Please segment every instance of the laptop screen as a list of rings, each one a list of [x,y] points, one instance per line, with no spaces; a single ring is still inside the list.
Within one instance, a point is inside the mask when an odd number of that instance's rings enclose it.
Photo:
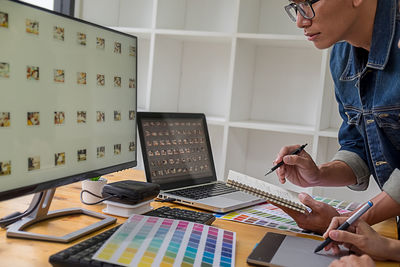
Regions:
[[[208,132],[204,114],[174,113],[162,113],[138,112],[138,125],[143,157],[146,173],[147,181],[159,184],[162,189],[178,188],[184,186],[193,185],[216,180],[215,171]]]

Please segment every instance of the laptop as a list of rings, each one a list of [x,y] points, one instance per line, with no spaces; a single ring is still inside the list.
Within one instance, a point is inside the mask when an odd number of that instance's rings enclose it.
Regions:
[[[158,197],[162,199],[169,199],[178,203],[214,212],[223,213],[264,202],[263,200],[228,186],[223,182],[217,179],[205,115],[200,113],[172,113],[138,112],[137,116],[138,128],[147,182],[155,183],[160,185],[160,193]]]

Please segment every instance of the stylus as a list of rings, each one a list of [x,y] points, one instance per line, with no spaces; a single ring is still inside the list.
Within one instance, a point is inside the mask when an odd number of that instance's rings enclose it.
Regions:
[[[265,176],[271,173],[284,164],[283,160],[271,168],[271,170],[266,173]],[[307,145],[307,143],[301,146],[291,153],[291,155],[296,155],[300,153]]]
[[[350,217],[341,225],[336,229],[339,230],[345,230],[354,222],[366,212],[369,208],[373,206],[373,202],[369,201],[365,204],[356,212]],[[323,241],[314,251],[314,253],[316,253],[323,249],[326,246],[331,242],[332,242],[332,239],[329,237]]]

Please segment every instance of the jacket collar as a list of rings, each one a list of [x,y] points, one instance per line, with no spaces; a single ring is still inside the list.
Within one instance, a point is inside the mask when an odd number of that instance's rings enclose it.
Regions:
[[[397,9],[396,0],[378,0],[371,43],[371,47],[369,53],[368,53],[363,49],[352,46],[351,49],[347,65],[340,79],[345,80],[353,79],[359,76],[366,66],[374,69],[383,70],[388,62],[395,32],[396,15]]]

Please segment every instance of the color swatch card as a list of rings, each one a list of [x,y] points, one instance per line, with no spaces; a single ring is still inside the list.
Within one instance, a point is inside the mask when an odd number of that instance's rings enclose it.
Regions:
[[[139,215],[132,215],[107,241],[96,253],[92,258],[100,261],[127,266],[235,266],[235,255],[236,233],[209,226],[186,221],[177,220]]]
[[[256,225],[283,230],[299,233],[309,234],[309,232],[301,229],[293,219],[279,208],[273,205],[268,203],[269,204],[261,204],[243,209],[234,211],[224,214],[214,214],[217,218],[250,224]]]
[[[301,228],[297,224],[294,220],[281,209],[269,203],[265,203],[250,207],[239,210],[234,211],[224,214],[214,214],[217,218],[251,224],[283,230],[311,235],[315,235],[315,234]],[[332,206],[337,210],[340,214],[345,213],[352,211],[356,209],[360,206],[360,203],[353,202],[349,202],[338,200],[321,197],[314,197],[315,200],[323,202]]]

